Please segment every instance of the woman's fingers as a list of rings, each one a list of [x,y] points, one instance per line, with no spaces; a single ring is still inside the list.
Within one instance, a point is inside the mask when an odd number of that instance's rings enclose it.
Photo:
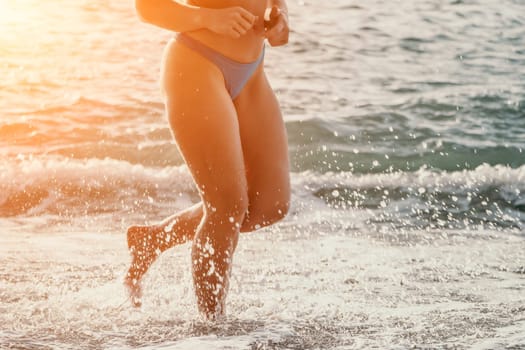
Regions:
[[[288,43],[289,33],[288,21],[285,13],[279,12],[277,18],[271,18],[273,23],[271,27],[267,28],[265,35],[270,45],[275,46],[279,46],[284,45]]]
[[[253,27],[253,23],[251,22],[249,22],[244,19],[242,19],[234,24],[234,25],[236,28],[237,29],[241,29],[245,32],[249,30]]]
[[[236,25],[232,27],[232,31],[234,38],[237,38],[244,34],[246,31],[241,27],[237,25]]]
[[[247,10],[241,7],[238,7],[239,12],[241,16],[246,22],[250,24],[250,26],[253,26],[257,18],[257,17]]]
[[[228,8],[213,10],[215,15],[212,21],[210,21],[209,29],[219,34],[226,35],[234,38],[238,38],[243,35],[248,31],[252,29],[257,20],[257,17],[242,7],[232,7]]]
[[[266,32],[266,36],[269,38],[271,38],[275,37],[280,34],[283,30],[284,29],[284,25],[282,22],[278,21],[273,27]]]
[[[255,23],[257,19],[257,16],[255,16],[246,10],[242,8],[239,8],[238,17],[235,24],[237,25],[236,30],[240,30],[242,35],[243,34],[252,28]]]

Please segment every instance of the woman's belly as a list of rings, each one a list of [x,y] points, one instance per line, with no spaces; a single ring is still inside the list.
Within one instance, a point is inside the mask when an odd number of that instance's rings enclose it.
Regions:
[[[234,60],[245,63],[252,62],[257,59],[261,51],[262,47],[264,27],[264,14],[266,7],[266,0],[187,0],[188,4],[198,6],[210,8],[223,8],[227,7],[240,6],[249,11],[256,16],[258,16],[258,20],[254,27],[238,39],[231,38],[227,36],[217,34],[209,30],[204,29],[188,32],[186,34],[202,42],[213,49]]]

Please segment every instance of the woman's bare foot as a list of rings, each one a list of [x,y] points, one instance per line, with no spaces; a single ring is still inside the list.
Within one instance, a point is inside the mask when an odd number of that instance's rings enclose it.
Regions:
[[[141,281],[143,276],[157,257],[159,253],[155,228],[148,226],[131,226],[127,232],[127,241],[132,259],[129,269],[124,280],[124,284],[128,291],[132,305],[139,308],[141,305],[142,290]]]

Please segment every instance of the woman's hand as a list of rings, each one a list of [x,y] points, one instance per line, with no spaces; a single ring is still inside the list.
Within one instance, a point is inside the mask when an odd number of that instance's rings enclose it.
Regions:
[[[284,45],[288,43],[289,35],[289,30],[288,17],[286,12],[281,10],[278,6],[273,6],[270,13],[268,21],[265,21],[265,36],[271,46],[280,46]]]
[[[229,8],[215,9],[209,9],[208,15],[204,19],[206,28],[218,34],[225,35],[236,39],[243,35],[253,27],[258,17],[252,14],[252,13],[241,7],[227,7]]]

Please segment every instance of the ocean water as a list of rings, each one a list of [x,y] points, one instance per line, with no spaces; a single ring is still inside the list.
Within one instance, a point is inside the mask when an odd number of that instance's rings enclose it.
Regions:
[[[242,237],[235,257],[227,319],[209,324],[198,318],[193,294],[187,244],[165,253],[147,274],[143,309],[130,309],[121,282],[129,260],[124,238],[127,225],[154,222],[199,200],[191,178],[172,140],[161,101],[158,83],[161,51],[172,34],[138,22],[131,1],[0,0],[0,287],[0,348],[31,349],[196,349],[352,349],[356,348],[421,349],[525,349],[525,30],[525,3],[516,0],[326,1],[289,1],[292,32],[289,46],[267,49],[266,71],[280,101],[288,132],[292,170],[293,207],[282,223]]]

